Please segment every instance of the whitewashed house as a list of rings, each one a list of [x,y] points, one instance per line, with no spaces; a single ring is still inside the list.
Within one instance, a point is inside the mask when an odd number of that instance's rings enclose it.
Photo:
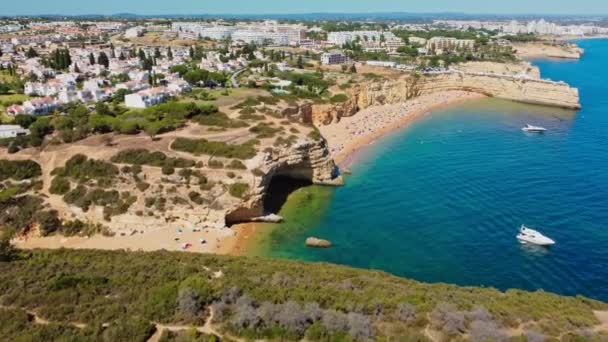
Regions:
[[[125,106],[132,108],[146,108],[155,105],[161,104],[169,98],[170,94],[166,88],[162,87],[150,88],[152,89],[143,90],[133,94],[129,94],[125,96]]]

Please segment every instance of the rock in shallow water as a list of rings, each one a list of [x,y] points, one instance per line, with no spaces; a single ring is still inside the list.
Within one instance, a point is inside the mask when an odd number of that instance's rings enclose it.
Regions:
[[[328,248],[332,246],[332,244],[330,241],[313,237],[308,237],[305,242],[306,246],[310,247],[319,248]]]

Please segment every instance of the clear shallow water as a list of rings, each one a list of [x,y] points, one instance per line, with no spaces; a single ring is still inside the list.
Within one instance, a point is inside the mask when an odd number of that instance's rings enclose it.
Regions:
[[[589,40],[578,42],[588,52],[580,62],[536,61],[544,77],[565,81],[579,88],[583,109],[578,112],[526,105],[491,99],[477,101],[434,113],[409,127],[382,140],[368,149],[353,167],[345,187],[336,189],[312,187],[294,193],[281,212],[288,221],[262,235],[257,253],[277,257],[330,262],[384,270],[394,274],[424,281],[509,288],[538,289],[569,295],[580,294],[608,301],[608,81],[608,40]],[[539,229],[557,241],[557,245],[548,250],[520,245],[514,237],[522,223]],[[323,251],[303,247],[304,238],[312,235],[333,240],[335,247]],[[527,122],[549,128],[545,135],[528,135],[519,130]]]

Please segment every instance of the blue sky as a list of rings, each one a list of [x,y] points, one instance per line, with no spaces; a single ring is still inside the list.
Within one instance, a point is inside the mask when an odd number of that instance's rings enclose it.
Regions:
[[[343,13],[364,12],[452,12],[514,14],[608,14],[608,0],[444,0],[288,0],[97,0],[80,1],[74,0],[0,0],[0,15],[31,14],[105,14],[125,13],[148,14],[212,14],[223,13],[246,14],[333,12]]]

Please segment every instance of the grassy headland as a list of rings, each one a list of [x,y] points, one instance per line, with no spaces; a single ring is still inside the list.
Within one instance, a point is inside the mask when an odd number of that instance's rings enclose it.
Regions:
[[[10,261],[0,262],[0,340],[62,340],[145,341],[161,326],[202,326],[212,312],[212,326],[218,337],[265,338],[279,340],[298,340],[302,339],[326,341],[383,340],[423,341],[438,335],[441,339],[489,341],[508,340],[519,341],[561,338],[568,341],[599,341],[608,337],[594,331],[600,323],[593,310],[608,310],[608,305],[582,297],[564,297],[539,291],[534,293],[517,290],[502,292],[489,288],[461,287],[443,284],[431,285],[392,276],[382,272],[362,270],[339,266],[252,258],[161,252],[148,253],[119,251],[35,250],[10,252]]]

